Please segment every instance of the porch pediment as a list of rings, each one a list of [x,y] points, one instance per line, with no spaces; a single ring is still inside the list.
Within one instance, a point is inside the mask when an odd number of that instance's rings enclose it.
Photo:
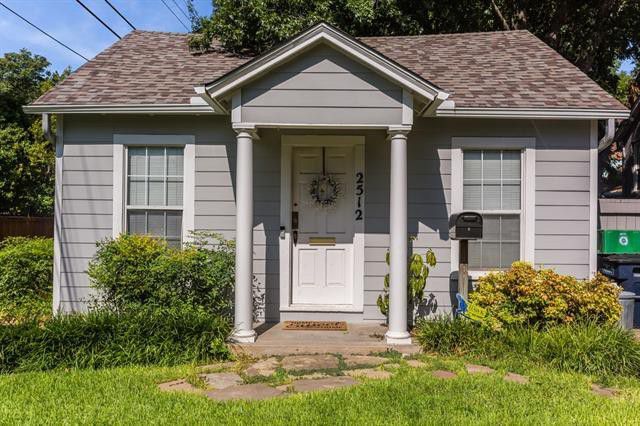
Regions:
[[[434,111],[449,95],[428,81],[416,75],[365,45],[325,23],[321,23],[309,29],[283,45],[251,61],[228,74],[195,90],[217,109],[231,112],[233,122],[247,122],[263,125],[291,124],[296,125],[386,125],[409,124],[414,110],[421,114],[427,111]]]

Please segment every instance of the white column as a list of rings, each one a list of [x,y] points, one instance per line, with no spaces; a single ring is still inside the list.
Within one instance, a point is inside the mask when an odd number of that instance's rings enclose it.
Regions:
[[[407,210],[407,133],[411,130],[410,126],[394,126],[389,128],[390,149],[391,153],[390,184],[390,265],[389,306],[389,326],[386,335],[387,344],[411,344],[411,339],[407,326],[407,311],[408,307],[407,294],[407,273],[408,229],[407,225],[408,219]]]
[[[253,138],[255,134],[255,127],[247,125],[234,124],[234,129],[237,134],[236,175],[236,242],[235,265],[235,297],[234,330],[230,340],[240,343],[254,343],[256,338],[256,333],[253,329],[253,303],[252,292],[253,270]]]

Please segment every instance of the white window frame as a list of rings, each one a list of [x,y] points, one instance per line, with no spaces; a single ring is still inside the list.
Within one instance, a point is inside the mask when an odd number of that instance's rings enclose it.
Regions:
[[[183,159],[184,163],[182,217],[182,232],[181,239],[183,244],[189,240],[191,233],[195,228],[195,135],[145,135],[115,134],[113,142],[113,237],[116,238],[126,231],[126,213],[127,209],[126,202],[127,174],[127,147],[132,146],[179,147],[184,147]],[[171,206],[163,207],[163,210],[176,210]],[[144,210],[151,210],[154,208],[145,205]]]
[[[536,142],[535,138],[511,137],[452,137],[451,160],[451,213],[459,213],[464,211],[463,202],[463,150],[518,150],[522,151],[521,170],[521,198],[520,221],[520,259],[531,263],[535,263],[535,164]],[[457,273],[459,264],[459,242],[451,239],[451,273]],[[490,270],[469,270],[469,274],[474,280],[487,274]],[[496,214],[513,212],[496,210],[491,212]]]

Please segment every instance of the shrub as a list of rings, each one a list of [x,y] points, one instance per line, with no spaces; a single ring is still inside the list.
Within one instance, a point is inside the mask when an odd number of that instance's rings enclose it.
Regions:
[[[521,325],[514,325],[499,331],[493,330],[478,323],[463,319],[440,318],[432,321],[422,320],[415,329],[416,338],[424,350],[449,355],[461,355],[465,354],[503,360],[510,359],[524,362],[543,363],[560,370],[580,372],[602,376],[613,375],[623,375],[640,377],[640,342],[636,341],[632,333],[613,324],[599,324],[592,321],[557,325],[544,328],[539,328]]]
[[[34,321],[13,325],[0,325],[0,373],[21,371],[48,370],[58,368],[99,368],[129,365],[147,365],[151,364],[168,365],[224,359],[228,354],[224,341],[230,329],[227,321],[202,309],[189,309],[183,306],[179,309],[143,308],[120,313],[103,310],[85,314],[59,315],[41,324]]]
[[[182,249],[169,248],[164,241],[153,237],[136,235],[122,235],[114,240],[107,240],[99,243],[96,257],[90,262],[88,272],[93,287],[98,290],[99,298],[96,302],[100,306],[117,311],[140,306],[176,307],[184,305],[192,307],[200,307],[213,313],[228,316],[231,312],[231,298],[234,280],[234,256],[232,243],[214,235],[214,245],[209,244],[211,235],[200,234],[193,243]]]
[[[13,237],[0,242],[0,323],[16,322],[30,318],[42,318],[51,314],[52,304],[53,252],[53,241],[49,238],[35,238]]]
[[[600,274],[590,280],[578,280],[574,277],[558,274],[550,269],[535,269],[527,262],[515,262],[508,271],[491,273],[479,279],[477,287],[470,297],[470,302],[486,309],[488,317],[501,325],[516,324],[534,324],[543,326],[589,320],[598,323],[614,323],[620,319],[621,309],[618,299],[621,288]]]

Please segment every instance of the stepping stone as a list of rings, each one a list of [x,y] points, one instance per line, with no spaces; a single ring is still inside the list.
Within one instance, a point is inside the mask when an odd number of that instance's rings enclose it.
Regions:
[[[450,371],[440,370],[436,370],[432,372],[432,375],[437,378],[444,379],[452,379],[456,377],[456,374]]]
[[[599,385],[595,384],[591,384],[591,389],[592,393],[596,395],[608,397],[612,397],[616,396],[619,392],[619,390],[618,389],[603,387]]]
[[[323,355],[294,355],[285,357],[282,361],[282,367],[287,371],[308,371],[315,370],[338,369],[339,365],[338,359],[332,355],[325,354]]]
[[[422,368],[426,367],[426,364],[424,362],[417,360],[411,359],[413,360],[407,360],[406,362],[409,367],[416,368]]]
[[[356,369],[354,370],[350,370],[344,371],[348,376],[379,380],[382,379],[390,379],[393,375],[392,373],[387,371],[374,369]]]
[[[489,367],[484,366],[480,365],[470,364],[466,364],[465,366],[468,373],[471,374],[490,374],[495,373],[495,370]]]
[[[208,388],[219,389],[224,389],[236,385],[242,384],[243,380],[238,374],[234,373],[226,373],[214,373],[204,374],[200,375],[206,384]]]
[[[504,380],[507,381],[516,383],[521,384],[528,384],[529,382],[529,378],[525,376],[514,373],[509,372],[504,376]]]
[[[283,391],[261,383],[255,384],[239,385],[221,389],[214,390],[206,393],[206,396],[217,401],[240,400],[261,400],[276,397],[281,395]]]
[[[250,377],[261,376],[269,376],[273,375],[278,367],[279,363],[276,358],[267,358],[269,359],[262,360],[255,363],[250,366],[245,370],[245,374]]]
[[[201,392],[202,390],[194,386],[183,379],[178,379],[180,380],[176,380],[159,384],[158,386],[161,391],[171,391],[192,392]]]
[[[385,363],[389,362],[389,359],[384,357],[364,355],[345,355],[343,358],[344,363],[348,368],[352,368],[362,366],[378,366]]]
[[[343,376],[337,376],[335,377],[330,377],[322,379],[310,380],[312,379],[298,380],[292,383],[292,387],[295,392],[308,392],[341,388],[353,386],[359,383],[351,377]]]

